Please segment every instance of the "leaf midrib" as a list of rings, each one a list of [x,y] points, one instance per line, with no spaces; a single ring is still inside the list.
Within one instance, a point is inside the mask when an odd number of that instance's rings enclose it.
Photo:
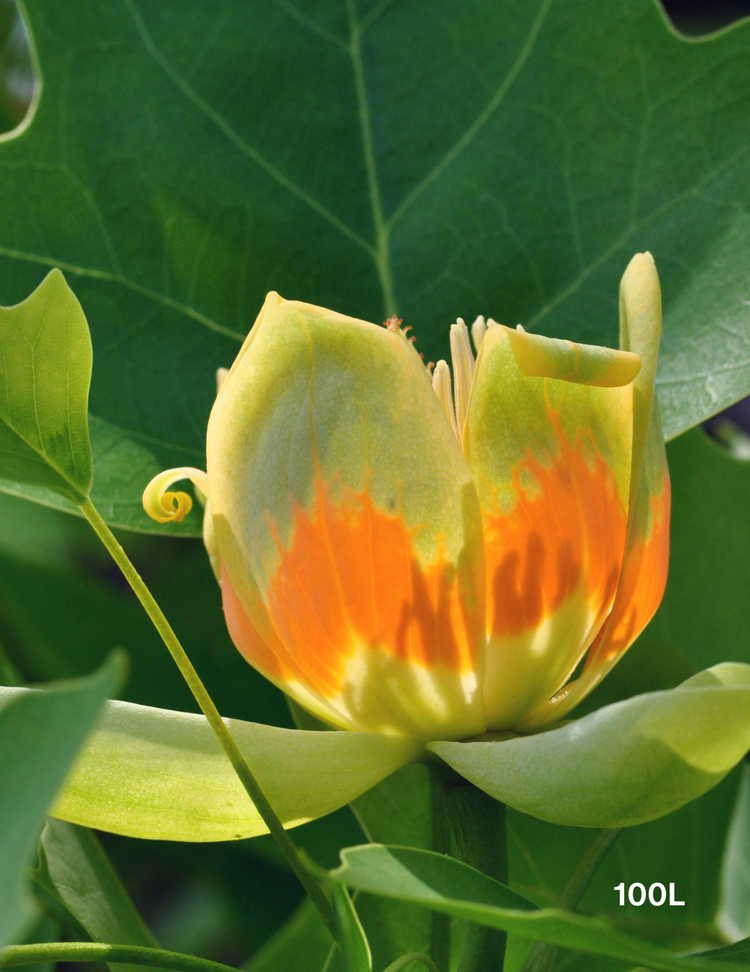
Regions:
[[[122,0],[147,53],[194,106],[213,122],[240,152],[252,160],[280,185],[299,199],[347,238],[367,253],[374,262],[381,290],[385,315],[389,316],[397,311],[389,244],[391,231],[407,210],[469,144],[497,110],[531,55],[553,0],[542,0],[524,45],[507,74],[485,107],[468,128],[386,220],[383,210],[366,91],[366,82],[360,42],[363,30],[369,28],[381,13],[390,6],[391,0],[379,5],[362,24],[357,20],[355,0],[346,0],[350,31],[349,44],[313,22],[287,0],[276,0],[277,5],[308,30],[347,53],[352,61],[355,92],[362,139],[362,149],[374,228],[375,242],[371,243],[281,171],[245,140],[192,86],[161,53],[150,34],[134,0]],[[225,329],[212,321],[213,329]]]

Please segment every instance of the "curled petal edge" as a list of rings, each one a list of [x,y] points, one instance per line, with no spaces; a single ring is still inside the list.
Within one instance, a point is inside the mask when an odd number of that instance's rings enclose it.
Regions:
[[[189,479],[204,497],[208,497],[208,477],[205,472],[193,467],[177,467],[162,472],[152,479],[143,493],[143,504],[145,512],[158,523],[181,522],[192,508],[193,500],[186,492],[169,492],[169,487],[180,480]]]

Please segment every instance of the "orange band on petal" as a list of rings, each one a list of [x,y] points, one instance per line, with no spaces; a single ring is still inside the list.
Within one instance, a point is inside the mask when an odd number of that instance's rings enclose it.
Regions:
[[[341,485],[330,487],[317,480],[315,504],[310,512],[296,506],[293,516],[293,534],[286,549],[277,534],[278,565],[264,596],[266,617],[274,639],[273,652],[235,616],[230,593],[225,591],[225,610],[234,641],[250,661],[280,682],[292,675],[354,727],[437,739],[447,730],[457,739],[480,732],[485,726],[475,667],[484,647],[484,604],[471,602],[467,590],[477,589],[456,566],[439,556],[434,564],[420,565],[411,536],[400,515],[377,511],[368,492],[360,493]]]
[[[475,619],[460,597],[456,567],[440,559],[426,568],[419,565],[410,534],[399,515],[389,515],[375,509],[369,495],[341,487],[334,502],[330,489],[318,480],[316,505],[310,514],[298,507],[294,519],[294,539],[288,551],[279,544],[280,565],[266,597],[269,609],[279,633],[322,692],[339,692],[346,661],[359,645],[381,649],[393,657],[428,667],[439,663],[458,672],[472,669],[481,639],[481,615]]]

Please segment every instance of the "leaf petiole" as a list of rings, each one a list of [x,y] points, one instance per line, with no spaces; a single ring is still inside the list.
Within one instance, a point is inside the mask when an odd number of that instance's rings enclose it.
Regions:
[[[143,965],[183,972],[238,972],[233,967],[194,956],[160,949],[141,946],[106,944],[83,942],[54,942],[11,946],[0,950],[0,968],[60,962],[126,963],[136,965]]]
[[[425,954],[415,952],[411,952],[401,956],[386,968],[383,972],[400,972],[407,967],[410,963],[419,962],[430,972],[437,972],[437,968],[434,962]]]

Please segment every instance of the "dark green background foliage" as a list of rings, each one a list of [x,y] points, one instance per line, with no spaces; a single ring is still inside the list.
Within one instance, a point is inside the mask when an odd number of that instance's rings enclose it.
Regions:
[[[553,334],[598,343],[616,342],[617,281],[633,251],[651,249],[663,279],[666,312],[660,387],[668,434],[676,435],[750,391],[750,23],[704,42],[679,39],[653,0],[501,0],[296,0],[240,2],[156,0],[28,0],[26,8],[44,86],[32,126],[0,145],[0,304],[25,299],[51,266],[61,266],[86,311],[94,342],[91,424],[97,505],[112,524],[159,533],[139,507],[148,477],[168,465],[201,464],[216,367],[230,364],[268,289],[379,322],[395,310],[414,328],[426,360],[446,355],[449,322],[481,313]],[[132,669],[122,699],[190,711],[196,706],[139,606],[81,521],[0,493],[0,684],[68,678],[91,672],[115,645],[127,648]],[[693,430],[668,446],[674,493],[672,567],[664,602],[651,626],[580,711],[676,683],[716,661],[750,661],[750,469]],[[161,945],[248,966],[251,972],[320,972],[329,951],[318,917],[305,906],[281,932],[301,899],[299,887],[268,838],[214,845],[147,843],[103,834],[103,844]],[[750,819],[733,814],[743,771],[738,770],[706,796],[666,819],[629,829],[619,840],[582,900],[583,913],[605,913],[644,938],[680,949],[721,945],[720,928],[750,913],[749,863]],[[293,726],[284,697],[242,661],[226,635],[217,588],[199,541],[123,534],[121,538],[167,614],[224,716]],[[368,839],[430,847],[429,784],[425,767],[411,765],[339,813],[294,831],[295,840],[326,868],[338,864],[338,849]],[[556,827],[513,812],[509,820],[511,886],[538,904],[554,903],[592,838],[590,831]],[[399,954],[429,943],[430,916],[414,906],[363,894],[356,900],[379,971]],[[37,883],[29,940],[86,939],[81,919]],[[613,886],[621,881],[675,881],[686,909],[619,908]],[[560,952],[558,972],[624,972],[630,964]],[[8,129],[22,118],[22,103],[7,99],[0,107]],[[520,970],[529,945],[510,939],[509,967]],[[0,62],[5,79],[23,63],[23,44]],[[60,504],[52,495],[2,482],[0,488]],[[0,42],[12,29],[8,2],[0,3]],[[170,533],[199,533],[197,511]],[[734,857],[723,858],[730,828]]]

